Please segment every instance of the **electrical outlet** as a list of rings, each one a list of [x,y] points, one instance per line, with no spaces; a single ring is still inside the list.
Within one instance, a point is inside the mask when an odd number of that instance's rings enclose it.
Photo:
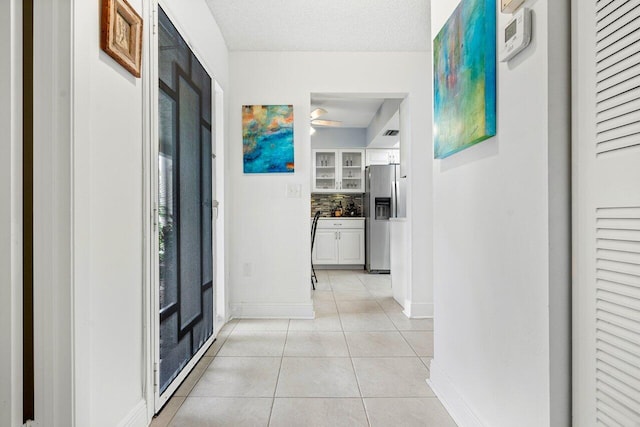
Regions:
[[[245,262],[243,265],[243,273],[244,277],[251,277],[253,272],[253,268],[252,263],[248,262]]]
[[[302,196],[302,185],[300,184],[287,184],[286,191],[286,197],[289,198],[301,198]]]

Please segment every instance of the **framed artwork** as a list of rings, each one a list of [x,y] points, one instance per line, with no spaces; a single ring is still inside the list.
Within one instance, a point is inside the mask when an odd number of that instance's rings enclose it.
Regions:
[[[434,40],[433,48],[434,64],[434,158],[439,159],[444,158],[495,135],[496,131],[496,9],[495,0],[462,0]]]
[[[293,128],[294,118],[292,105],[243,105],[242,110],[243,159],[244,165],[243,169],[244,173],[294,173],[294,147]]]
[[[143,20],[126,0],[102,0],[101,31],[101,49],[111,56],[112,58],[136,77],[140,78]]]

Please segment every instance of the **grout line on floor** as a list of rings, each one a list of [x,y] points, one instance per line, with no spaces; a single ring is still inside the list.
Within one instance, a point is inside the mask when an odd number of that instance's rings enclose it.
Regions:
[[[289,327],[292,319],[288,319],[287,326],[287,330],[285,334],[285,341],[282,349],[282,353],[280,357],[281,361],[276,379],[276,382],[273,393],[271,406],[269,414],[268,422],[267,426],[271,425],[271,419],[273,412],[274,405],[280,377],[282,371],[282,367],[288,338],[289,331]]]
[[[343,327],[343,331],[342,331],[349,357],[351,364],[358,389],[362,406],[365,413],[365,415],[369,427],[372,426],[366,408],[360,384],[351,353],[350,347],[347,338],[346,333]]]

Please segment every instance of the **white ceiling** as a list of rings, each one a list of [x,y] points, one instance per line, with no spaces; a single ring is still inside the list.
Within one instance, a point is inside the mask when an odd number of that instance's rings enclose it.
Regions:
[[[427,51],[429,38],[429,0],[224,0],[206,0],[231,51],[381,51]]]
[[[384,101],[384,98],[362,98],[350,96],[329,95],[321,94],[313,94],[311,98],[311,111],[317,108],[322,108],[327,110],[327,114],[321,116],[319,119],[328,120],[335,120],[343,122],[341,127],[360,128],[367,128],[371,122],[372,119]]]

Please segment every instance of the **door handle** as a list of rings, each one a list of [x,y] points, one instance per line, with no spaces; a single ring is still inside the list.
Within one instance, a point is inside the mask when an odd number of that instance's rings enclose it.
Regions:
[[[219,203],[217,200],[213,200],[212,203],[212,209],[215,210],[215,217],[216,221],[218,219],[219,207]]]

